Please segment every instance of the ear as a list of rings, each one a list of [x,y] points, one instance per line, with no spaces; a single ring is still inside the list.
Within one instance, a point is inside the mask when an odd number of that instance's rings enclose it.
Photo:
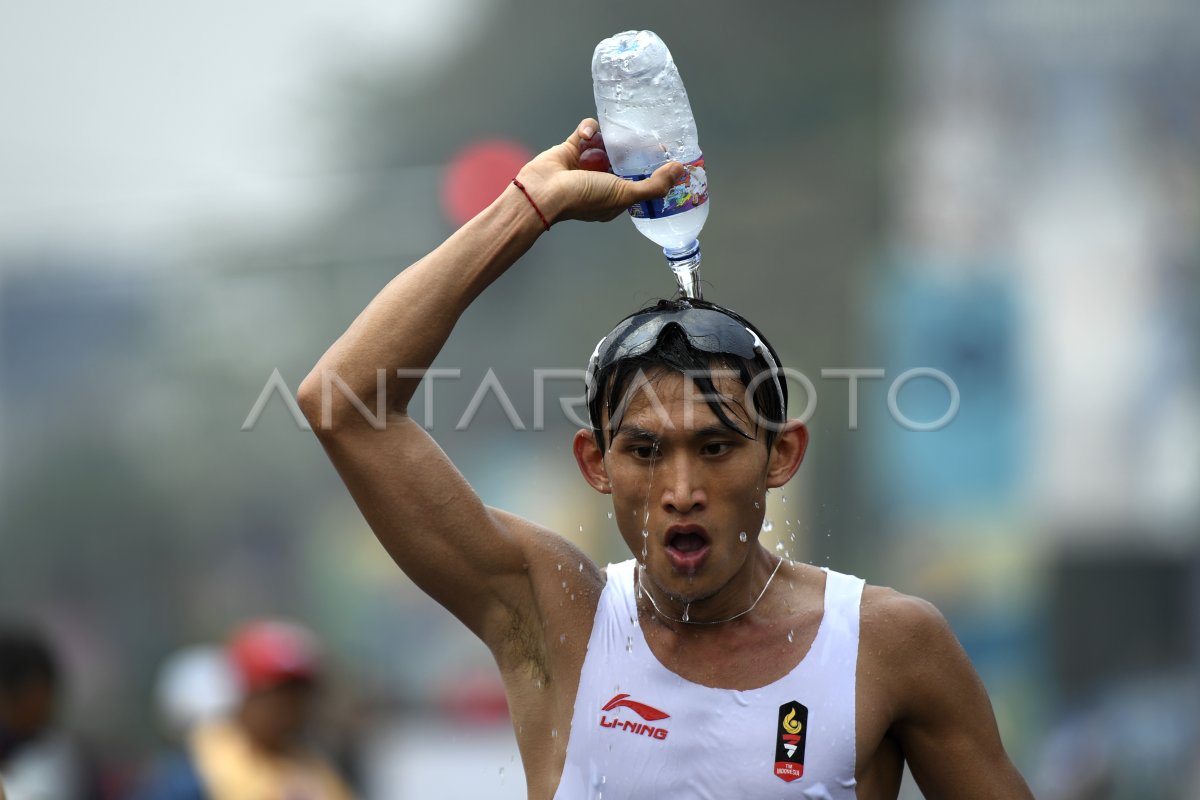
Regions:
[[[797,420],[788,420],[773,442],[772,449],[769,458],[766,484],[767,488],[778,488],[784,485],[794,476],[802,461],[807,448],[809,437],[807,429],[804,424]]]
[[[611,486],[607,474],[603,456],[595,440],[593,431],[582,429],[576,432],[573,441],[573,452],[580,470],[584,478],[592,488],[601,493],[606,494],[611,494]]]

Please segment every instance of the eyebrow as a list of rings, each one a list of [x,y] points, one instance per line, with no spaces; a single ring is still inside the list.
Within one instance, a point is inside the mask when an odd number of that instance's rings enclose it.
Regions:
[[[657,442],[661,439],[660,435],[650,430],[634,425],[626,426],[622,425],[612,436],[612,441],[622,438],[638,441]],[[722,424],[712,424],[690,432],[691,438],[702,439],[726,435],[739,432],[734,429]]]
[[[692,434],[697,438],[707,438],[715,436],[722,436],[727,435],[731,432],[742,433],[736,429],[723,424],[714,424],[695,430]]]
[[[618,437],[644,441],[657,442],[660,438],[657,434],[647,429],[634,425],[622,425],[611,435],[614,442]]]

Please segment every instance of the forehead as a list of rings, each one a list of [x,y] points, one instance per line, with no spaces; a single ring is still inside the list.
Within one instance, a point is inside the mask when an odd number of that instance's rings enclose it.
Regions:
[[[666,428],[694,430],[723,424],[710,405],[711,400],[719,402],[729,417],[748,431],[752,430],[751,416],[747,411],[746,388],[734,371],[715,364],[712,370],[688,375],[662,368],[636,373],[630,380],[620,401],[620,406],[612,412],[617,416],[618,430],[630,426],[651,430]],[[705,392],[703,378],[711,378],[713,391]]]

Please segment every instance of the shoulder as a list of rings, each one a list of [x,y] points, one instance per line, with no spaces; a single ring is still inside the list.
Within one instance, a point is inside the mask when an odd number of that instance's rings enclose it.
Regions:
[[[947,620],[934,604],[922,598],[902,593],[888,587],[868,585],[863,590],[860,617],[860,631],[861,649],[868,656],[885,660],[891,673],[899,677],[909,676],[917,678],[926,673],[941,668],[947,659],[957,660],[961,653],[961,648]]]
[[[1030,798],[1030,792],[1004,751],[986,689],[946,619],[931,602],[882,587],[868,586],[864,591],[861,616],[858,684],[861,699],[865,694],[881,728],[895,736],[921,791],[928,797]]]
[[[920,597],[903,593],[891,587],[868,584],[864,587],[863,596],[864,613],[868,610],[894,615],[900,620],[908,620],[916,622],[940,618],[941,615],[934,604]]]
[[[860,620],[860,657],[868,671],[884,676],[897,701],[897,711],[903,713],[904,708],[930,700],[931,695],[973,690],[979,682],[967,656],[945,617],[934,604],[922,598],[902,593],[891,588],[869,585],[864,589]]]
[[[946,619],[934,604],[922,598],[902,593],[892,588],[867,584],[864,588],[861,605],[861,635],[865,639],[869,636],[873,643],[888,644],[907,648],[921,645],[945,636],[953,637]]]
[[[557,586],[566,590],[570,594],[589,596],[598,594],[605,582],[605,572],[576,544],[558,533],[509,512],[489,507],[489,511],[510,533],[520,546],[524,558],[523,571],[536,589]]]

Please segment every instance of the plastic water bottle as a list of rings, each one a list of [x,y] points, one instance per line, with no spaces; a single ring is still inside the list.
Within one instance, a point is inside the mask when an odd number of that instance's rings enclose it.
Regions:
[[[625,31],[598,43],[591,62],[597,116],[614,174],[629,180],[643,180],[662,164],[675,159],[688,169],[665,198],[641,203],[628,210],[639,232],[661,246],[685,296],[700,297],[699,276],[700,251],[698,238],[709,211],[707,179],[696,127],[687,94],[670,52],[661,39],[651,31]]]

